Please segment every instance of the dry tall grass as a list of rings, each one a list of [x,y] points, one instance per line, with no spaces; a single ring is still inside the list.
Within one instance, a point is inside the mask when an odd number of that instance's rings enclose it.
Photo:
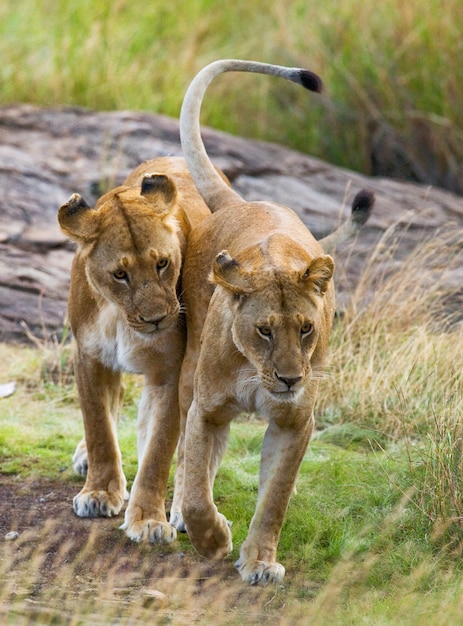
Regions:
[[[434,540],[458,553],[462,550],[463,530],[463,429],[461,422],[463,411],[462,375],[463,367],[463,312],[456,304],[461,301],[461,286],[457,278],[463,262],[463,238],[460,232],[452,228],[429,236],[405,258],[394,259],[400,235],[393,227],[386,233],[372,256],[344,318],[335,325],[329,375],[324,381],[319,410],[326,423],[350,425],[354,424],[386,436],[392,448],[400,448],[408,457],[410,493],[406,496],[430,523]]]
[[[177,117],[186,87],[196,72],[209,62],[221,58],[250,58],[267,62],[306,67],[320,73],[326,88],[322,98],[309,97],[302,90],[282,88],[279,82],[252,77],[224,78],[215,84],[203,106],[203,123],[245,136],[270,139],[314,154],[331,162],[367,172],[371,166],[371,151],[383,135],[392,138],[392,155],[407,160],[407,150],[416,146],[413,157],[428,174],[457,182],[462,153],[463,113],[463,66],[457,61],[462,55],[463,6],[460,1],[383,0],[380,4],[361,0],[330,0],[320,3],[297,0],[254,1],[238,0],[231,4],[199,0],[165,2],[155,0],[143,6],[118,0],[60,0],[59,5],[49,0],[18,0],[0,5],[1,103],[24,101],[46,105],[76,104],[101,109],[144,109]]]
[[[329,372],[320,401],[320,412],[335,411],[341,421],[357,423],[377,428],[395,437],[402,437],[425,432],[435,424],[435,413],[448,413],[450,406],[455,417],[463,407],[459,391],[463,363],[462,340],[462,312],[454,305],[462,295],[457,276],[463,260],[462,235],[453,229],[429,235],[405,258],[396,258],[401,232],[391,228],[384,235],[371,257],[350,304],[343,317],[335,326],[330,361]]]

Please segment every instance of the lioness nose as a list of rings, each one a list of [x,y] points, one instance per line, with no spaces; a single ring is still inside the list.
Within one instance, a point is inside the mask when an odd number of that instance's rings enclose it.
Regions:
[[[140,315],[139,317],[140,321],[141,321],[148,324],[152,324],[156,326],[157,327],[160,322],[165,319],[166,315],[162,314],[161,315],[148,319]]]
[[[277,374],[275,374],[278,379],[283,382],[287,385],[289,389],[300,381],[302,380],[302,376],[292,377],[284,377],[280,376]]]

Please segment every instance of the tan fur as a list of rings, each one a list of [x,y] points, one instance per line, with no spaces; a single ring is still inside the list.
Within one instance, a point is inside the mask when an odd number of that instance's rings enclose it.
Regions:
[[[127,494],[116,430],[116,425],[123,393],[121,371],[144,374],[144,386],[138,415],[138,445],[139,467],[125,515],[124,528],[131,539],[167,543],[175,539],[176,531],[166,520],[164,501],[169,470],[179,433],[178,378],[185,345],[184,323],[179,322],[180,306],[178,298],[180,269],[187,239],[192,229],[210,213],[194,186],[182,158],[161,158],[141,164],[121,186],[105,194],[92,209],[78,195],[74,195],[58,212],[61,229],[78,244],[72,270],[69,300],[69,318],[75,341],[75,372],[85,429],[85,439],[78,445],[73,459],[76,471],[86,475],[85,485],[74,499],[74,509],[78,516],[113,516],[119,513]]]
[[[227,444],[231,420],[241,412],[256,412],[269,419],[262,450],[258,500],[247,538],[241,548],[237,567],[243,579],[252,584],[282,581],[285,570],[276,560],[276,551],[281,528],[291,493],[313,429],[313,409],[326,357],[329,336],[334,312],[333,263],[294,212],[287,208],[271,202],[246,202],[220,182],[215,175],[202,145],[196,120],[203,92],[212,78],[222,71],[239,70],[275,73],[274,67],[243,61],[219,61],[204,69],[188,89],[181,115],[181,135],[186,160],[199,190],[214,213],[195,228],[189,239],[182,277],[187,317],[187,346],[180,377],[180,403],[182,430],[171,523],[180,529],[185,525],[191,541],[200,554],[210,558],[223,558],[232,550],[230,525],[213,502],[213,483]],[[278,74],[296,81],[298,70],[277,69]]]
[[[244,580],[251,582],[281,581],[285,571],[276,561],[276,548],[285,512],[313,427],[313,407],[325,359],[334,306],[332,276],[334,265],[296,216],[281,206],[252,204],[221,209],[194,231],[190,240],[183,272],[184,297],[187,310],[187,349],[181,375],[180,398],[183,417],[189,407],[186,429],[184,476],[179,469],[171,520],[181,527],[181,507],[190,539],[201,554],[213,558],[222,558],[232,550],[231,534],[226,521],[213,504],[212,484],[226,446],[231,419],[241,412],[258,412],[270,421],[263,449],[258,503],[248,537],[240,552],[239,568]],[[224,267],[217,263],[217,253],[225,247],[233,259]],[[216,289],[206,281],[211,266]]]

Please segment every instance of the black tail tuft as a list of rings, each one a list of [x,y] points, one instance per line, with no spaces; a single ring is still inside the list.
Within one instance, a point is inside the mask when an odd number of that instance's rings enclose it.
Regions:
[[[366,189],[362,189],[355,196],[351,206],[352,219],[356,224],[363,225],[369,219],[375,200],[374,193]]]
[[[320,93],[322,90],[322,81],[320,77],[316,74],[310,71],[306,70],[300,70],[299,74],[300,80],[301,85],[307,89],[311,91]]]

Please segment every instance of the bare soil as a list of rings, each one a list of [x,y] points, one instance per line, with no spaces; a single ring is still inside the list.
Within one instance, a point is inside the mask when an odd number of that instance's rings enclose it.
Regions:
[[[85,519],[78,518],[72,510],[72,497],[79,491],[79,485],[70,481],[24,480],[17,477],[0,476],[0,620],[2,624],[44,623],[89,624],[123,624],[146,623],[147,618],[157,616],[153,623],[179,624],[280,624],[287,601],[287,590],[284,586],[262,588],[245,586],[234,568],[232,559],[217,563],[208,562],[194,553],[185,534],[171,546],[140,545],[130,541],[119,527],[124,517]]]

